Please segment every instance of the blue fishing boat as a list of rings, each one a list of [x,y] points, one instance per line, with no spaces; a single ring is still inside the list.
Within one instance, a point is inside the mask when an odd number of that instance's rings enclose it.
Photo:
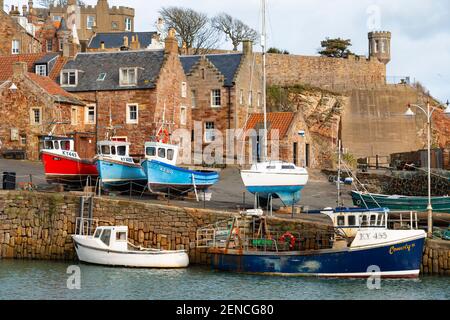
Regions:
[[[219,174],[214,171],[195,171],[176,166],[179,150],[178,146],[156,142],[148,142],[145,146],[145,153],[146,157],[142,164],[143,169],[146,175],[149,190],[155,192],[177,192],[184,193],[191,190],[198,191],[206,191],[219,181]]]
[[[129,190],[130,188],[139,189],[146,187],[147,178],[141,165],[134,162],[133,158],[129,156],[129,151],[130,143],[119,141],[103,141],[98,143],[98,147],[96,159],[96,164],[102,184],[102,187],[109,189],[122,189]]]
[[[425,231],[414,229],[414,220],[409,223],[409,229],[394,230],[388,228],[388,211],[384,209],[378,212],[371,210],[357,213],[354,209],[347,212],[342,209],[338,211],[330,210],[327,215],[332,215],[336,212],[339,217],[352,217],[352,219],[335,219],[342,222],[341,227],[336,226],[335,233],[328,235],[324,235],[327,241],[317,240],[317,235],[309,235],[296,232],[286,232],[281,235],[269,231],[264,217],[250,219],[235,218],[232,223],[228,222],[224,228],[217,225],[212,227],[198,230],[197,235],[197,242],[200,248],[204,247],[208,248],[212,258],[211,265],[213,269],[223,271],[254,274],[288,276],[307,276],[341,278],[366,278],[376,275],[385,278],[415,278],[419,276],[424,243],[426,236]],[[303,249],[305,241],[316,243],[316,250]],[[349,235],[342,231],[345,227],[355,230],[354,234]],[[351,223],[355,225],[344,226]]]

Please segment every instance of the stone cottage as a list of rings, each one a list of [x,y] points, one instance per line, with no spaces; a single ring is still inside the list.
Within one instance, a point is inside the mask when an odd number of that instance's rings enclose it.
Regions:
[[[280,160],[290,162],[302,167],[314,167],[312,155],[311,140],[307,127],[301,112],[275,112],[271,113],[267,113],[268,149],[268,160]],[[249,119],[245,128],[246,135],[245,141],[246,159],[251,159],[253,163],[263,161],[264,151],[263,152],[264,114],[260,113],[250,114]]]
[[[12,75],[7,81],[0,81],[0,107],[2,115],[2,120],[0,124],[0,152],[4,157],[11,153],[23,153],[25,159],[39,160],[41,138],[50,133],[67,136],[76,132],[84,132],[83,115],[84,103],[71,94],[64,90],[48,77],[44,77],[28,71],[27,62],[15,62],[12,67]]]
[[[262,97],[262,82],[261,67],[256,64],[256,57],[252,49],[251,41],[244,41],[243,46],[243,53],[212,54],[197,56],[182,56],[181,60],[187,77],[191,92],[192,119],[200,122],[204,133],[203,138],[204,147],[217,139],[216,135],[221,134],[225,142],[227,129],[243,129],[251,113],[261,112],[263,104]],[[227,145],[233,142],[229,141]]]
[[[64,89],[77,95],[86,102],[85,113],[87,117],[87,125],[96,132],[96,136],[100,140],[104,139],[108,131],[113,131],[114,137],[131,142],[131,156],[142,157],[144,154],[144,144],[157,135],[163,121],[168,125],[171,132],[180,128],[187,129],[189,141],[190,136],[191,124],[190,92],[178,53],[178,46],[173,29],[165,41],[165,50],[149,50],[94,53],[80,53],[71,61],[66,64],[60,74],[59,82]]]
[[[12,6],[12,9],[9,15],[3,10],[4,6],[4,0],[0,0],[0,55],[21,54],[36,53],[41,52],[41,44],[35,36],[35,29],[33,25],[29,23],[25,17],[21,17],[17,6]]]

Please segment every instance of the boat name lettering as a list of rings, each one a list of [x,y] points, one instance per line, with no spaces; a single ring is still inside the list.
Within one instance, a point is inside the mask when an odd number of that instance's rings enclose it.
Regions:
[[[381,232],[379,233],[373,233],[375,234],[369,233],[360,233],[360,241],[368,241],[372,239],[379,240],[384,240],[388,238],[387,233],[383,232],[381,234]]]
[[[168,174],[172,174],[174,172],[172,170],[162,167],[160,167],[160,171],[161,171]]]
[[[126,162],[133,163],[134,162],[132,158],[130,158],[122,157],[121,160],[122,162]]]
[[[407,244],[403,246],[399,247],[392,246],[389,251],[390,255],[393,255],[394,253],[402,251],[406,251],[410,252],[415,246],[415,244],[413,243],[411,244]]]
[[[66,151],[62,151],[62,153],[64,156],[73,157],[77,157],[77,154],[74,152]]]

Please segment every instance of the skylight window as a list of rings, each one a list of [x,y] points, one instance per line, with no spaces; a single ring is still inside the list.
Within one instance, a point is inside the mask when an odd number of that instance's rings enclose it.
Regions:
[[[104,81],[106,79],[106,75],[108,74],[104,73],[100,73],[97,79],[97,81]]]

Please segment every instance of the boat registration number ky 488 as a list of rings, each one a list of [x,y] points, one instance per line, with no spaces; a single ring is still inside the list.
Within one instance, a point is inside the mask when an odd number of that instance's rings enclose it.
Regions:
[[[363,241],[367,241],[375,239],[376,240],[386,240],[388,237],[386,232],[378,232],[374,233],[360,233],[359,235],[360,239],[358,240]]]

